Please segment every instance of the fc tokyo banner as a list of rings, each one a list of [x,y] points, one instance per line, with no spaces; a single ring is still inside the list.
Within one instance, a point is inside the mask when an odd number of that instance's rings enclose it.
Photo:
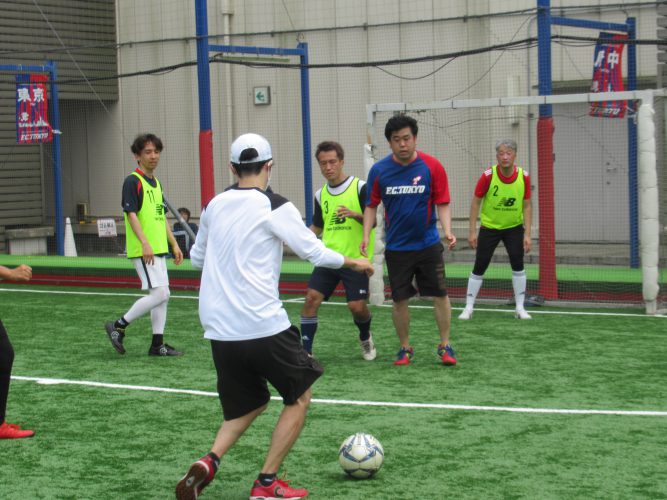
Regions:
[[[21,144],[52,142],[52,128],[48,121],[47,80],[47,75],[16,75],[16,110],[17,142]]]
[[[596,45],[594,60],[593,80],[591,86],[591,92],[607,92],[624,90],[622,75],[622,55],[624,44],[617,41],[628,39],[626,35],[601,32]],[[589,115],[597,117],[624,118],[627,106],[627,101],[604,101],[591,103]]]

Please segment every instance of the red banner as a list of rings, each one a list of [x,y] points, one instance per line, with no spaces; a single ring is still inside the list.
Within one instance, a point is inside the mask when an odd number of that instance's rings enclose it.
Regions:
[[[47,75],[17,75],[16,92],[16,111],[17,143],[23,144],[51,142],[53,137],[52,129],[48,120]]]
[[[623,91],[624,87],[622,75],[622,53],[625,44],[613,41],[628,39],[626,35],[601,32],[595,50],[593,76],[591,87],[591,92],[595,93],[602,92]],[[624,118],[627,107],[627,101],[603,101],[591,103],[589,115],[597,117]]]

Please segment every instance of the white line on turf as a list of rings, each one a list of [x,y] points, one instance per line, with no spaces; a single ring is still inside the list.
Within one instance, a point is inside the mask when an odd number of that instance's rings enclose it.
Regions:
[[[558,311],[538,310],[531,308],[529,313],[540,315],[567,315],[590,316],[628,317],[643,318],[667,318],[667,315],[648,315],[640,313],[623,313],[601,312],[571,311]],[[17,288],[4,288],[0,287],[0,292],[38,293],[45,294],[78,295],[117,296],[140,297],[146,295],[141,293],[90,292],[82,291],[40,290]],[[475,311],[509,313],[514,314],[515,309],[505,309],[475,308]],[[172,294],[169,300],[174,299],[198,300],[198,296],[184,295],[176,295]],[[346,302],[323,302],[323,305],[334,306],[347,306]],[[299,303],[304,301],[303,297],[289,299],[284,299],[283,302],[292,303]],[[433,307],[429,305],[409,305],[410,308],[417,309],[432,309]],[[375,307],[389,308],[393,306],[389,303]],[[452,307],[452,310],[462,310],[464,307]]]
[[[423,403],[409,403],[322,399],[312,398],[312,403],[352,406],[391,407],[405,408],[472,411],[523,413],[550,414],[601,415],[644,416],[667,417],[667,411],[600,410],[588,409],[529,408],[521,407],[512,407]],[[30,381],[45,385],[75,385],[116,389],[181,394],[213,397],[217,397],[218,393],[194,390],[165,388],[149,386],[131,385],[86,381],[37,377],[11,376],[13,380]],[[271,397],[272,400],[281,401],[281,397]]]
[[[46,294],[69,295],[98,296],[118,296],[141,297],[145,296],[147,294],[137,293],[97,292],[77,291],[51,290],[41,290],[17,288],[0,288],[0,292],[10,292],[27,293]],[[199,296],[172,295],[171,298],[193,299],[197,300]]]
[[[667,315],[647,315],[640,313],[622,313],[579,311],[565,311],[561,310],[557,311],[537,310],[531,307],[530,313],[549,315],[578,315],[624,317],[653,318],[667,318]],[[516,309],[482,308],[475,308],[475,311],[509,313],[514,314]],[[408,307],[415,309],[433,309],[433,306],[425,305],[412,304]],[[347,306],[347,302],[323,302],[322,305],[337,306]],[[302,297],[297,298],[283,300],[283,302],[294,303],[301,303],[306,300]],[[389,308],[393,306],[390,302],[377,306],[378,307]],[[458,307],[452,306],[452,310],[463,310],[463,307]]]

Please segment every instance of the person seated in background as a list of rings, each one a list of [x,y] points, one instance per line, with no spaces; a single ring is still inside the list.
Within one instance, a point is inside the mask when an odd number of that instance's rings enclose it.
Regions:
[[[185,258],[189,258],[189,253],[191,248],[194,244],[194,239],[189,235],[180,222],[176,222],[173,226],[173,232],[181,249]],[[192,230],[196,237],[198,230],[198,225],[190,221],[191,213],[189,209],[185,207],[182,207],[177,210],[187,224]]]

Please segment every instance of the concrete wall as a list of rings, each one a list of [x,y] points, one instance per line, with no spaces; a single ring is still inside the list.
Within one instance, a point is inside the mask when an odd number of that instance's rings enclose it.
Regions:
[[[537,36],[533,1],[494,2],[490,1],[376,0],[301,0],[271,1],[250,0],[246,1],[208,1],[209,28],[211,43],[294,48],[298,39],[308,43],[311,64],[319,64],[385,60],[455,52]],[[537,72],[536,48],[505,52],[494,52],[454,59],[431,77],[411,79],[438,70],[447,60],[382,67],[394,77],[376,68],[350,69],[315,69],[310,72],[313,146],[322,139],[338,139],[347,150],[347,170],[362,176],[362,145],[366,139],[365,104],[375,102],[427,101],[451,98],[476,98],[506,95],[513,88],[516,94],[536,94]],[[239,65],[211,64],[211,84],[216,192],[231,181],[226,165],[230,138],[250,130],[266,135],[275,147],[276,167],[272,181],[274,187],[304,209],[302,174],[299,79],[297,70],[251,69]],[[163,136],[166,147],[160,169],[161,178],[175,204],[189,206],[196,215],[199,211],[197,79],[195,68],[182,68],[162,77],[146,76],[121,80],[120,118],[123,145],[103,176],[105,185],[119,185],[132,163],[126,146],[137,131],[151,130]],[[141,2],[118,0],[119,42],[184,38],[160,44],[121,45],[118,57],[121,74],[195,59],[193,4],[172,0],[148,0]],[[590,80],[591,74],[592,48],[553,45],[553,80]],[[569,16],[623,23],[627,14],[636,16],[640,38],[655,38],[655,8],[605,9],[607,2],[597,1]],[[90,197],[94,212],[111,213],[117,209],[117,195],[104,192]],[[638,72],[641,76],[655,77],[655,48],[641,47]],[[254,86],[271,86],[272,105],[260,108],[251,101]],[[486,141],[494,131],[473,124],[465,125],[469,142]],[[466,194],[454,213],[465,217],[474,172],[456,187]],[[554,27],[554,32],[596,37],[596,32]],[[525,144],[531,132],[520,127],[507,129]],[[581,2],[552,1],[554,9]],[[231,38],[223,38],[226,15],[230,25]],[[526,14],[491,16],[526,9]],[[316,186],[322,180],[317,170],[313,174]],[[525,148],[525,163],[533,162]]]
[[[535,1],[341,0],[208,0],[210,43],[293,48],[300,40],[309,43],[310,64],[355,63],[454,53],[536,36]],[[201,210],[198,143],[199,123],[196,67],[189,66],[159,73],[118,79],[118,99],[96,98],[68,104],[63,111],[63,175],[65,215],[75,216],[77,203],[86,202],[92,215],[120,215],[120,189],[123,179],[136,166],[128,147],[136,133],[150,131],[160,135],[166,144],[158,174],[174,206],[188,205],[196,218]],[[441,99],[537,94],[537,60],[535,47],[418,63],[364,68],[313,69],[310,73],[312,146],[325,139],[337,139],[346,149],[347,173],[363,176],[362,147],[367,138],[365,105],[372,102],[425,102]],[[276,166],[271,184],[304,211],[303,171],[299,71],[214,63],[210,64],[216,193],[232,181],[227,165],[230,140],[248,130],[264,134],[273,143]],[[419,140],[425,150],[442,158],[452,183],[454,217],[466,219],[472,186],[483,168],[494,161],[493,141],[501,136],[512,136],[520,143],[519,160],[530,169],[535,167],[535,109],[522,108],[516,125],[511,125],[505,110],[491,113],[486,120],[417,115],[423,125]],[[180,0],[117,0],[117,69],[121,76],[196,60],[194,3]],[[649,1],[646,7],[609,8],[609,1],[551,0],[554,10],[584,3],[588,7],[563,11],[562,15],[622,23],[628,15],[637,17],[638,38],[653,39],[656,35],[656,7]],[[592,75],[593,47],[552,44],[554,87],[568,91],[585,89]],[[642,45],[639,49],[638,72],[643,81],[656,85],[656,48]],[[270,85],[272,102],[268,107],[253,105],[253,87]],[[554,33],[597,37],[596,31],[554,27]],[[374,137],[380,156],[388,151],[381,134]],[[317,166],[313,173],[314,189],[322,182]],[[53,194],[45,193],[45,205],[51,206]]]

